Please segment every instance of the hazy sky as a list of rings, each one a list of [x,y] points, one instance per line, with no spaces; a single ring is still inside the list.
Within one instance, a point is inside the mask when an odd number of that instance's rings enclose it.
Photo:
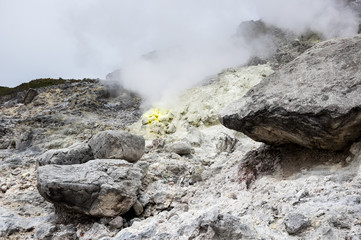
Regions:
[[[156,98],[155,94],[149,92],[165,92],[171,89],[185,88],[209,75],[216,73],[223,68],[240,65],[245,62],[251,53],[250,46],[235,45],[231,38],[241,21],[261,18],[268,23],[300,32],[307,30],[319,31],[327,37],[344,36],[355,34],[357,26],[356,18],[350,10],[339,4],[342,0],[187,0],[103,0],[0,0],[0,86],[14,86],[33,79],[46,77],[79,78],[89,77],[96,78],[104,78],[107,73],[119,68],[123,70],[123,85],[147,95],[151,98]],[[155,50],[158,52],[156,61],[145,61],[141,56]]]

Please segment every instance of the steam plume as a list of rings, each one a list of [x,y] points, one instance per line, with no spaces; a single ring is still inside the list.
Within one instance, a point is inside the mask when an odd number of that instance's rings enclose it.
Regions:
[[[276,0],[272,1],[262,0],[185,0],[179,1],[151,0],[118,1],[114,0],[102,1],[98,0],[80,1],[61,0],[47,1],[36,0],[32,1],[21,0],[5,1],[0,0],[0,78],[0,85],[13,86],[40,77],[82,78],[87,77],[103,78],[108,73],[116,69],[121,68],[123,85],[142,94],[150,101],[155,101],[167,94],[192,86],[206,77],[219,72],[224,68],[238,66],[244,64],[259,46],[249,43],[235,41],[232,37],[235,33],[238,25],[243,21],[261,19],[269,24],[298,33],[309,31],[319,32],[326,38],[354,35],[357,31],[358,20],[356,14],[349,9],[342,0]]]

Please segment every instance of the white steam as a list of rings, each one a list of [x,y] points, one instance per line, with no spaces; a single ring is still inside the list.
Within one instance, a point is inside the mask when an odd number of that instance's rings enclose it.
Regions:
[[[177,91],[191,86],[209,76],[217,73],[224,68],[244,64],[259,46],[235,41],[232,37],[241,21],[262,19],[267,23],[300,33],[310,30],[322,33],[325,38],[353,35],[357,30],[357,15],[346,7],[342,0],[194,0],[171,1],[167,0],[109,0],[105,1],[95,0],[82,1],[60,0],[47,1],[39,0],[28,1],[24,0],[0,1],[0,85],[13,86],[35,78],[46,77],[80,78],[87,77],[103,78],[108,73],[116,69],[121,69],[123,85],[142,94],[150,101],[155,101],[166,95],[172,95]]]
[[[260,0],[256,0],[252,2],[253,7],[265,22],[272,24],[281,28],[289,29],[299,33],[307,31],[312,31],[320,33],[327,39],[337,37],[354,35],[357,31],[358,22],[355,11],[346,6],[347,0],[274,0],[270,1]]]

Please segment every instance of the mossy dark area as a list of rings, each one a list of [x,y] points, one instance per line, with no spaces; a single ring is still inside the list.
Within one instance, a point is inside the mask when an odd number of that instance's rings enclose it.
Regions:
[[[47,78],[43,78],[41,79],[36,79],[31,81],[27,83],[23,83],[13,88],[11,88],[0,86],[0,97],[4,96],[9,95],[15,94],[19,92],[25,91],[31,88],[35,89],[38,88],[68,83],[79,82],[83,81],[88,82],[93,82],[98,80],[83,78],[85,79],[79,80],[81,79],[63,79],[61,78],[57,79]]]

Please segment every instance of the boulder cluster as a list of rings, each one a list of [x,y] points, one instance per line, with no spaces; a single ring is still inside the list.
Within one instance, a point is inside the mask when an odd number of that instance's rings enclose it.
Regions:
[[[39,167],[37,173],[37,187],[41,195],[47,200],[60,207],[96,217],[110,217],[125,214],[137,201],[137,194],[142,183],[143,175],[143,170],[141,164],[135,164],[144,154],[145,142],[143,137],[137,136],[124,131],[117,131],[113,130],[100,132],[91,138],[88,143],[77,144],[65,149],[49,150],[42,155],[39,160]]]

